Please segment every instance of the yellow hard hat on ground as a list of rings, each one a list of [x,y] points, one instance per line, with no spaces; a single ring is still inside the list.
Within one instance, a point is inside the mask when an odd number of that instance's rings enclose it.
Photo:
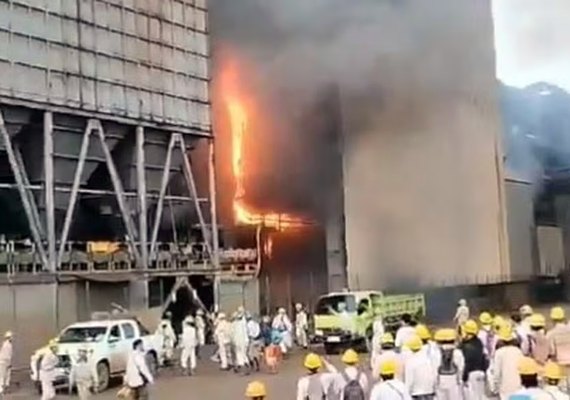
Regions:
[[[431,338],[431,334],[429,330],[426,325],[420,324],[418,325],[417,325],[415,329],[416,333],[420,338],[422,340],[428,340]]]
[[[310,370],[317,370],[321,368],[322,367],[322,363],[321,359],[318,355],[313,353],[309,353],[305,358],[304,363],[304,367]]]
[[[353,349],[349,349],[344,352],[344,353],[341,359],[341,361],[345,364],[351,365],[358,364],[359,360],[359,356]]]
[[[380,341],[381,345],[390,344],[394,344],[395,342],[393,335],[391,333],[387,332],[388,333],[384,333],[380,339]]]
[[[475,335],[478,333],[479,329],[477,323],[473,320],[470,320],[466,321],[462,328],[464,333],[466,334]]]
[[[263,397],[267,396],[267,393],[265,385],[261,382],[259,381],[253,381],[248,384],[248,385],[246,389],[245,396],[248,398],[254,398]]]
[[[457,335],[455,329],[451,329],[447,328],[449,329],[441,329],[437,331],[434,337],[437,342],[451,342],[456,340]]]
[[[537,375],[539,370],[539,367],[537,363],[533,358],[528,357],[524,357],[519,361],[518,366],[518,371],[520,375]]]
[[[550,314],[550,318],[554,321],[563,321],[565,318],[565,312],[563,308],[561,307],[553,307],[551,310]]]
[[[482,312],[479,317],[479,320],[482,325],[490,325],[493,323],[493,319],[490,313],[488,312]]]
[[[545,317],[541,314],[535,313],[530,317],[529,321],[529,325],[534,328],[544,328],[546,324]]]
[[[423,345],[423,344],[419,336],[415,335],[409,339],[405,344],[407,348],[414,352],[420,351]]]
[[[554,380],[558,380],[562,379],[562,373],[561,369],[559,365],[553,362],[549,362],[545,365],[544,370],[544,376],[548,379]]]
[[[397,368],[396,360],[390,359],[383,362],[380,367],[380,374],[383,375],[395,375]]]

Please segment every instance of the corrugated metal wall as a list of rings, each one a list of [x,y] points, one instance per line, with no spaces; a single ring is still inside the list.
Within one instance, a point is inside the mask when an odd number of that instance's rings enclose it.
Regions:
[[[501,198],[500,155],[496,145],[501,129],[497,98],[492,16],[489,1],[447,0],[434,3],[410,1],[393,6],[407,16],[386,26],[386,38],[397,37],[401,47],[395,48],[390,41],[378,40],[378,46],[386,46],[386,53],[376,61],[375,79],[369,82],[362,96],[343,96],[343,116],[345,123],[345,151],[344,164],[346,232],[349,284],[364,289],[417,285],[454,285],[498,280],[508,272],[505,237],[504,211]]]
[[[210,132],[208,81],[208,44],[206,0],[183,1],[176,0],[14,0],[0,2],[0,74],[3,78],[0,83],[0,95],[7,100],[18,100],[41,105],[50,105],[105,115],[164,124]]]

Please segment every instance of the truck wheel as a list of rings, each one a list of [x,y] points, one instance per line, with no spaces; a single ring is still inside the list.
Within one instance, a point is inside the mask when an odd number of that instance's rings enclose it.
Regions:
[[[99,386],[97,390],[99,394],[100,393],[106,390],[109,386],[110,376],[110,372],[109,367],[107,363],[103,361],[102,361],[97,364],[96,370],[97,372]]]
[[[332,344],[325,343],[324,346],[325,354],[329,355],[333,355],[338,353],[338,349],[336,345]]]
[[[146,362],[150,372],[153,376],[157,374],[158,368],[158,362],[156,354],[153,352],[148,352],[146,355]]]

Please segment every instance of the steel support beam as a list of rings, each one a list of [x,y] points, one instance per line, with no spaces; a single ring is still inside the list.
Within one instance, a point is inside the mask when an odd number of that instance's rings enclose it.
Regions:
[[[106,142],[103,128],[100,121],[96,120],[96,129],[106,161],[109,174],[115,191],[116,197],[125,228],[127,232],[127,239],[132,249],[133,254],[138,266],[141,265],[141,260],[140,253],[136,245],[137,238],[136,231],[130,210],[130,208],[125,200],[124,191],[123,187],[109,148]]]
[[[155,216],[153,226],[150,245],[150,257],[152,260],[156,259],[156,247],[159,227],[161,222],[165,196],[170,176],[170,167],[172,159],[172,154],[176,141],[176,135],[172,133],[167,151],[167,152],[161,180],[161,184]]]
[[[147,204],[146,176],[145,171],[145,147],[144,128],[140,126],[136,128],[136,155],[137,177],[137,189],[139,204],[139,227],[140,241],[141,265],[144,269],[148,267],[148,237],[147,214],[148,213]]]
[[[25,187],[27,179],[26,171],[22,169],[18,162],[16,152],[12,144],[10,136],[5,124],[2,112],[0,110],[0,134],[3,139],[7,154],[9,163],[16,182],[18,191],[22,202],[32,236],[43,265],[44,267],[48,267],[48,261],[42,240],[39,226],[37,225],[38,221],[35,219],[33,210],[34,204],[31,200],[27,190]],[[35,214],[38,214],[36,206]]]
[[[57,260],[57,265],[58,269],[61,264],[63,254],[68,237],[78,195],[78,192],[81,182],[82,175],[85,162],[88,151],[91,132],[96,128],[96,120],[90,119],[84,132],[81,146],[77,165],[70,195],[69,203],[67,208],[63,226]]]
[[[48,247],[48,271],[55,272],[57,263],[56,254],[55,218],[54,176],[53,143],[53,114],[50,112],[44,112],[43,137],[43,159],[44,163],[45,199],[46,229],[46,235]]]
[[[210,215],[211,219],[212,244],[213,258],[212,257],[213,264],[216,270],[220,270],[218,221],[217,214],[217,199],[215,161],[215,144],[214,139],[208,140],[208,149],[209,155],[208,159],[209,181]],[[220,298],[220,278],[217,274],[214,278],[214,304],[219,308]]]
[[[26,189],[26,194],[32,207],[31,212],[32,210],[33,219],[43,241],[45,237],[45,233],[42,222],[39,215],[39,210],[37,205],[36,200],[32,192],[27,189],[31,185],[26,172],[25,165],[22,154],[17,146],[14,146],[13,148],[16,161],[20,171],[22,171],[22,178],[24,186]]]

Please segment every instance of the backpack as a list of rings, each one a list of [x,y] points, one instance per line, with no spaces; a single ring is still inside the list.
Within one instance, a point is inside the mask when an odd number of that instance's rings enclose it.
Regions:
[[[350,380],[345,371],[341,374],[343,378],[347,383],[343,390],[343,394],[342,398],[345,400],[364,400],[366,399],[363,388],[361,387],[360,382],[361,372],[359,372],[354,380]]]
[[[453,359],[454,351],[456,349],[441,349],[441,363],[438,369],[438,376],[452,376],[458,374],[458,369]]]
[[[309,377],[309,385],[307,391],[307,395],[304,400],[326,400],[327,398],[320,380],[320,375],[316,374]]]

